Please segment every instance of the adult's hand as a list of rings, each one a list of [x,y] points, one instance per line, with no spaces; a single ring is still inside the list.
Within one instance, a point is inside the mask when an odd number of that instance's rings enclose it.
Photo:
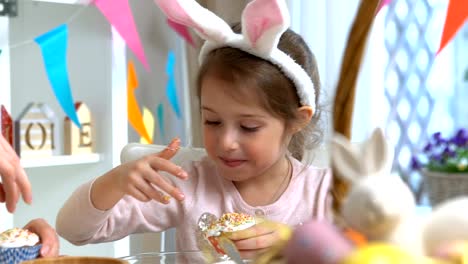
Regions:
[[[54,257],[58,256],[59,252],[59,239],[57,234],[54,228],[49,225],[44,219],[39,218],[30,221],[24,228],[38,235],[40,239],[42,246],[40,253],[40,257]]]
[[[15,211],[17,202],[22,195],[24,201],[29,204],[32,202],[32,192],[30,183],[24,170],[21,166],[19,158],[8,142],[4,139],[3,135],[0,135],[0,175],[1,179],[0,188],[0,202],[6,202],[7,209],[11,214]]]

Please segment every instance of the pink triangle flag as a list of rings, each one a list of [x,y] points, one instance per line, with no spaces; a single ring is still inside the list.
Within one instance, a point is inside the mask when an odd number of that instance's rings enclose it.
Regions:
[[[148,71],[150,68],[145,55],[143,47],[140,40],[129,4],[127,0],[95,0],[94,4],[106,18],[115,28],[117,30],[128,46],[133,52]]]
[[[391,0],[381,0],[380,2],[376,13],[378,14],[383,7],[389,4],[390,4]]]
[[[167,23],[169,26],[192,46],[195,47],[195,44],[193,39],[187,27],[172,20],[168,19],[167,18]]]

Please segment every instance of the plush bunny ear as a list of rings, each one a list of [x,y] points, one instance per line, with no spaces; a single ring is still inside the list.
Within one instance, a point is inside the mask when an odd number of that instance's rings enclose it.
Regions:
[[[390,172],[393,160],[393,151],[389,146],[387,141],[381,128],[376,128],[373,132],[371,137],[365,143],[363,147],[363,160],[364,172],[367,174],[371,174],[381,172]]]
[[[228,38],[234,34],[231,28],[226,22],[210,11],[200,5],[194,0],[155,0],[156,3],[165,14],[169,18],[175,22],[185,25],[194,29],[203,39],[218,42],[225,42]]]
[[[290,20],[287,6],[284,0],[254,0],[247,5],[242,14],[242,31],[244,36],[250,43],[252,48],[256,50],[260,54],[269,54],[277,45],[282,34],[289,26],[289,20]]]
[[[359,155],[355,148],[349,140],[340,134],[335,134],[332,139],[331,144],[331,159],[333,166],[338,172],[339,175],[343,177],[347,180],[351,182],[357,182],[361,178],[365,176],[362,172],[362,167]]]

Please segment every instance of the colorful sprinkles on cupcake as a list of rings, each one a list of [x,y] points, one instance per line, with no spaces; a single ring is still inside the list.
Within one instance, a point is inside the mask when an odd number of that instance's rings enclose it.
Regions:
[[[245,229],[255,225],[255,218],[250,215],[239,213],[225,213],[205,231],[208,237],[213,236],[219,236],[223,232],[233,232]]]
[[[32,246],[36,245],[39,241],[39,237],[34,233],[29,231],[30,230],[19,228],[13,228],[7,230],[0,234],[0,247],[5,247],[10,248],[15,247]]]

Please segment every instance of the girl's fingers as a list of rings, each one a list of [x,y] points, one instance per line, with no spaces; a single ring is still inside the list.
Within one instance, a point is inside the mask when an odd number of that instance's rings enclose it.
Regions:
[[[181,201],[185,198],[184,194],[177,188],[172,185],[171,183],[158,173],[154,171],[150,173],[146,174],[146,175],[145,179],[156,186],[152,186],[153,187],[157,186],[159,188],[166,193],[178,200]],[[167,200],[167,198],[171,198],[166,195],[164,195],[164,200]]]
[[[170,202],[170,197],[166,195],[149,182],[143,179],[143,182],[137,185],[136,188],[143,194],[150,199],[166,204]]]
[[[228,233],[226,233],[228,237],[229,238],[234,241],[247,239],[256,237],[268,234],[275,232],[274,226],[269,225],[261,223],[246,229],[234,232]]]
[[[262,254],[268,250],[269,249],[260,249],[258,250],[240,250],[239,252],[241,256],[242,259],[247,260],[245,259],[249,260],[253,259],[259,255]]]
[[[151,200],[151,198],[144,194],[140,189],[135,186],[131,186],[129,189],[129,195],[133,196],[136,199],[142,202],[147,202]]]
[[[270,247],[278,241],[278,237],[276,232],[271,232],[273,233],[270,233],[245,239],[241,240],[234,241],[234,242],[236,246],[239,250],[256,250],[268,248]]]
[[[162,159],[156,156],[152,156],[148,158],[148,162],[150,166],[154,171],[158,171],[159,170],[167,172],[179,178],[184,180],[188,178],[188,174],[181,167],[176,165],[170,161],[168,160]]]
[[[174,138],[167,146],[164,150],[158,153],[157,156],[167,160],[171,159],[177,152],[180,148],[180,139],[178,138]]]

